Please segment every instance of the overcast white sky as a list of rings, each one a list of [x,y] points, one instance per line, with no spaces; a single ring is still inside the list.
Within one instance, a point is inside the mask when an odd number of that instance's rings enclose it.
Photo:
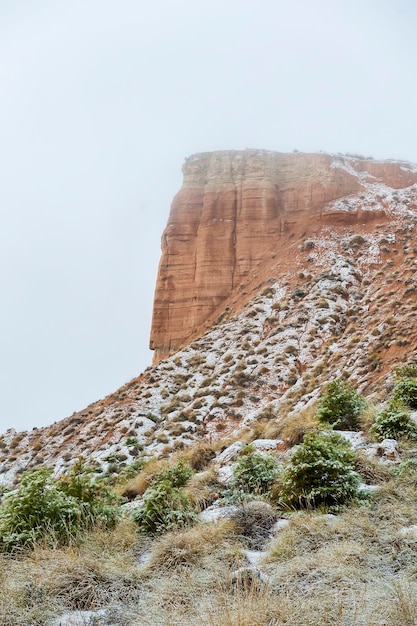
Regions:
[[[415,65],[417,57],[417,3],[409,0],[154,0],[0,0],[0,264],[0,433],[10,427],[20,429],[52,423],[104,396],[141,372],[152,361],[148,345],[154,285],[160,252],[160,236],[167,219],[171,199],[180,186],[183,158],[195,152],[219,149],[265,148],[279,150],[355,152],[380,158],[400,158],[417,162],[417,87]]]

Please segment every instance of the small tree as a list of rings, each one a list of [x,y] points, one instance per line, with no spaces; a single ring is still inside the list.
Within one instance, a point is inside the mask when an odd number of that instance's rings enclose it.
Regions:
[[[409,377],[399,378],[395,383],[392,398],[394,401],[401,402],[411,409],[417,409],[417,379]]]
[[[380,441],[386,438],[392,438],[397,439],[401,437],[408,439],[413,439],[417,438],[417,426],[410,417],[410,413],[404,405],[392,400],[387,408],[378,414],[369,431]]]
[[[271,455],[266,456],[255,450],[254,446],[246,446],[243,450],[241,456],[232,468],[233,472],[233,477],[232,488],[237,491],[259,495],[264,495],[268,494],[274,482],[277,478],[279,471],[275,457]]]
[[[324,393],[319,402],[317,413],[317,417],[320,423],[333,425],[331,426],[345,430],[359,430],[359,417],[366,406],[366,400],[351,386],[346,382],[340,379],[337,379],[328,383]]]
[[[194,473],[187,462],[181,460],[169,468],[158,473],[154,478],[151,486],[147,488],[143,496],[144,506],[137,510],[133,517],[138,525],[140,531],[145,534],[152,535],[186,526],[195,520],[195,510],[187,496],[182,489]]]
[[[167,469],[162,471],[157,474],[154,479],[153,484],[157,484],[166,481],[168,481],[173,487],[178,488],[185,486],[188,481],[194,473],[188,463],[180,459],[177,463]]]
[[[335,432],[311,432],[306,434],[303,443],[296,448],[284,472],[280,499],[285,505],[298,506],[338,505],[344,503],[358,495],[359,476],[354,472],[355,454],[349,443],[340,435]]]
[[[144,495],[144,506],[137,510],[133,518],[138,525],[140,531],[149,535],[153,535],[170,530],[181,528],[191,523],[195,518],[195,512],[187,496],[181,489],[171,486],[173,485],[167,480],[158,483],[154,486],[147,489]]]

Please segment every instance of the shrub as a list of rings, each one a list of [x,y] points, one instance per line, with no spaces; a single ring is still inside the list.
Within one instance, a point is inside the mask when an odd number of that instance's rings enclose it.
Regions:
[[[179,488],[185,486],[188,481],[194,472],[188,464],[182,460],[179,460],[176,464],[169,468],[160,472],[155,476],[154,481],[155,484],[167,481],[171,484],[172,487]]]
[[[125,445],[128,447],[136,447],[140,445],[137,437],[135,436],[129,436],[126,438]]]
[[[258,495],[264,495],[269,493],[271,488],[279,473],[276,459],[271,455],[265,456],[256,451],[254,447],[249,445],[244,448],[241,456],[232,468],[233,474],[232,488],[236,491],[246,493],[250,493]]]
[[[284,472],[280,500],[284,504],[304,507],[310,506],[343,504],[358,495],[357,489],[359,482],[359,477],[354,471],[355,455],[349,443],[339,434],[332,432],[310,432],[305,435],[304,442],[296,448]]]
[[[386,438],[392,438],[397,439],[401,437],[408,438],[417,438],[417,427],[410,417],[409,411],[402,407],[392,403],[387,409],[378,414],[369,431],[380,441]]]
[[[157,473],[154,477],[151,486],[147,488],[143,497],[145,505],[135,513],[134,518],[139,527],[140,531],[146,534],[153,535],[158,533],[183,527],[195,520],[195,509],[187,495],[181,489],[188,481],[194,472],[186,462],[180,460],[174,465]]]
[[[33,547],[36,542],[49,537],[60,543],[67,543],[72,539],[77,537],[84,531],[96,525],[111,527],[115,525],[118,519],[118,510],[115,504],[116,497],[107,486],[92,480],[91,472],[82,461],[78,461],[66,476],[56,480],[52,476],[52,469],[40,468],[23,474],[21,483],[17,491],[7,496],[0,514],[0,543],[5,550],[13,550],[20,547]]]
[[[337,379],[328,383],[324,393],[319,402],[317,413],[317,417],[319,422],[332,425],[334,427],[344,430],[359,430],[359,419],[362,412],[366,406],[366,402],[363,396],[359,395],[356,390],[347,383],[341,379]]]
[[[404,377],[397,380],[394,386],[392,397],[393,400],[401,402],[411,409],[417,409],[417,380],[413,378],[409,377]]]
[[[154,535],[168,530],[172,530],[184,527],[190,523],[195,519],[195,512],[186,494],[180,489],[174,486],[167,480],[158,483],[154,486],[147,489],[144,495],[144,506],[136,511],[133,518],[138,525],[140,531],[149,535]]]
[[[417,459],[409,458],[404,460],[398,465],[393,466],[390,470],[391,474],[398,477],[401,480],[407,480],[411,481],[415,486],[417,475]]]
[[[417,363],[413,362],[409,362],[404,365],[396,367],[395,372],[396,379],[409,378],[417,378]]]

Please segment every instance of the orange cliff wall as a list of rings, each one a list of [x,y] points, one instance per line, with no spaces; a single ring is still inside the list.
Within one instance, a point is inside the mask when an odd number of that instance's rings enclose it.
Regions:
[[[288,232],[300,229],[308,233],[309,225],[320,223],[327,224],[358,220],[358,214],[337,214],[325,208],[331,201],[361,191],[363,182],[386,181],[392,187],[404,187],[417,181],[417,173],[394,162],[381,162],[349,159],[349,167],[334,167],[335,162],[343,165],[345,159],[324,154],[280,153],[258,150],[244,150],[195,154],[188,158],[183,167],[183,186],[173,200],[167,225],[162,236],[162,255],[156,284],[150,346],[155,352],[154,363],[171,354],[204,332],[204,324],[214,311],[236,291],[243,288],[251,279],[259,266],[279,248],[286,245]],[[383,210],[365,213],[367,218],[384,217]]]

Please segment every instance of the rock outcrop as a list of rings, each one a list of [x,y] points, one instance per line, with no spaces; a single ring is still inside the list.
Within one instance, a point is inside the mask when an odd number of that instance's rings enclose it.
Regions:
[[[384,184],[397,190],[417,183],[417,170],[408,164],[390,161],[382,162],[338,155],[292,153],[288,154],[257,150],[246,150],[195,154],[187,159],[183,168],[184,180],[182,188],[174,198],[167,226],[162,237],[162,254],[156,287],[150,345],[155,352],[154,363],[171,354],[205,332],[206,324],[223,312],[231,296],[243,292],[262,265],[267,274],[269,260],[278,258],[285,266],[291,261],[292,245],[312,234],[317,236],[324,227],[379,221],[386,219],[383,195]],[[377,204],[368,202],[367,188],[381,184],[381,198]]]
[[[176,451],[202,441],[224,440],[226,444],[246,439],[247,429],[253,429],[255,448],[283,453],[297,438],[297,427],[287,432],[284,420],[305,421],[327,382],[343,375],[377,407],[387,403],[397,365],[417,361],[417,167],[406,163],[365,161],[354,157],[249,152],[217,153],[193,157],[186,162],[184,187],[176,197],[164,238],[164,249],[157,286],[152,342],[159,362],[109,396],[52,425],[22,433],[10,430],[0,436],[0,487],[17,485],[23,471],[47,464],[58,474],[66,471],[81,454],[101,472],[116,477],[143,452],[148,458]],[[219,481],[226,484],[230,476],[230,464],[219,466]],[[165,360],[160,358],[183,343],[187,344]]]

